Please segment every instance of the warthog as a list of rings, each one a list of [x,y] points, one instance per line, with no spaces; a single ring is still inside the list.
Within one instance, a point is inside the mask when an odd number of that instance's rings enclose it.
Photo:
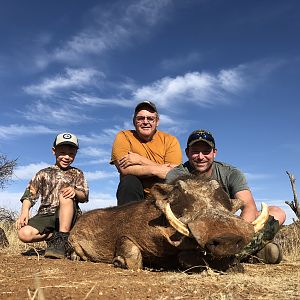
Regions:
[[[8,247],[9,246],[9,242],[3,229],[0,226],[0,248]]]
[[[249,243],[253,236],[256,228],[261,227],[261,220],[256,221],[256,226],[246,222],[233,214],[242,206],[238,200],[230,200],[228,196],[215,180],[207,180],[195,177],[181,179],[172,185],[164,184],[155,184],[151,190],[152,198],[139,202],[133,202],[122,206],[92,210],[82,215],[71,231],[69,241],[71,248],[71,259],[79,259],[100,262],[112,263],[117,266],[136,270],[146,266],[154,267],[179,266],[186,268],[205,264],[216,269],[227,270],[235,254],[239,253],[245,245]]]

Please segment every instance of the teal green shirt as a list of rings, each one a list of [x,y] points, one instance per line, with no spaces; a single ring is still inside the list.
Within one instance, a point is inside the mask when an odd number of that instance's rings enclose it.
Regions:
[[[212,174],[211,178],[217,180],[222,187],[231,199],[235,198],[235,194],[240,191],[245,190],[249,190],[249,189],[245,175],[238,169],[228,164],[222,162],[214,161],[212,168]],[[189,161],[182,164],[169,171],[166,177],[166,183],[170,183],[178,177],[181,176],[196,173],[196,170],[190,165]]]

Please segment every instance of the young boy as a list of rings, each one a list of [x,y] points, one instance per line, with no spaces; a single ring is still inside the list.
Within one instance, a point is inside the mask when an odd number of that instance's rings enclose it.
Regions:
[[[47,246],[45,257],[58,258],[63,258],[65,255],[69,232],[75,222],[77,217],[80,213],[78,202],[88,202],[88,187],[82,171],[70,166],[75,158],[79,146],[77,137],[73,134],[69,133],[62,133],[57,135],[54,141],[52,151],[56,158],[55,166],[51,166],[41,170],[33,177],[26,189],[21,199],[22,207],[20,215],[16,222],[16,226],[20,240],[26,243],[46,240]],[[37,215],[29,219],[29,209],[36,203],[39,198],[41,202]]]

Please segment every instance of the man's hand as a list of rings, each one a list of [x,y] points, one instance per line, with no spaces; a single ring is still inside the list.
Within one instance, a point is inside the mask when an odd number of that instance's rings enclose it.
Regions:
[[[126,175],[131,174],[140,177],[151,177],[155,176],[161,179],[165,179],[167,173],[173,168],[178,165],[168,163],[164,164],[159,164],[136,153],[129,151],[127,155],[123,156],[120,160],[118,160],[115,164],[118,170],[122,175]]]
[[[174,168],[174,165],[168,164],[162,164],[164,165],[155,166],[156,168],[155,175],[161,179],[165,179],[167,174],[170,170]]]
[[[135,165],[142,165],[143,163],[143,157],[140,155],[136,153],[129,151],[127,155],[123,156],[119,161],[119,166],[124,169],[130,166]]]

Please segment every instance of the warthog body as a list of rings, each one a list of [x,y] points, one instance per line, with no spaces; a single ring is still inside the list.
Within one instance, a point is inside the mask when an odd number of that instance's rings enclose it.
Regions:
[[[123,206],[92,210],[82,215],[71,231],[69,241],[74,254],[85,260],[113,263],[117,266],[133,269],[139,269],[146,265],[158,267],[169,265],[187,267],[206,264],[218,269],[226,270],[231,262],[231,258],[243,249],[245,245],[249,243],[254,234],[254,227],[233,214],[240,207],[234,207],[235,201],[231,201],[227,195],[215,180],[210,181],[195,177],[179,180],[172,185],[162,184],[157,184],[151,189],[152,198],[139,202],[133,202]],[[177,226],[168,215],[168,204],[180,223],[179,228],[183,223],[184,229],[176,230]]]

